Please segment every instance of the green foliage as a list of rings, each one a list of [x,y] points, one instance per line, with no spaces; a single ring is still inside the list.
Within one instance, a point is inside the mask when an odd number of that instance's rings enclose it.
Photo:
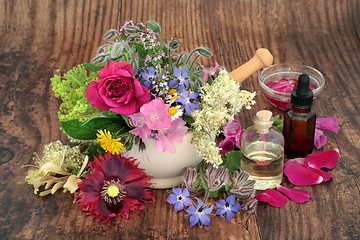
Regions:
[[[274,117],[274,120],[273,125],[279,129],[281,131],[283,131],[283,120],[279,119],[279,115],[278,115]]]
[[[127,125],[124,119],[120,118],[106,118],[102,117],[100,118],[94,118],[87,122],[85,124],[77,120],[72,120],[61,122],[60,123],[66,134],[75,139],[82,140],[93,140],[97,138],[96,134],[99,132],[97,131],[105,129],[118,135],[126,133],[131,130]]]
[[[239,151],[232,151],[225,154],[226,158],[225,160],[224,158],[222,165],[220,165],[228,169],[230,173],[232,173],[236,171],[236,170],[240,170],[241,152]]]
[[[95,108],[91,104],[87,102],[85,90],[89,86],[91,81],[97,79],[97,75],[92,74],[89,78],[86,70],[83,66],[79,65],[76,67],[74,67],[62,76],[59,74],[60,70],[57,70],[57,72],[51,80],[55,97],[61,98],[62,102],[59,110],[58,115],[60,121],[66,121],[76,119],[83,122],[87,120],[87,118],[95,112]]]

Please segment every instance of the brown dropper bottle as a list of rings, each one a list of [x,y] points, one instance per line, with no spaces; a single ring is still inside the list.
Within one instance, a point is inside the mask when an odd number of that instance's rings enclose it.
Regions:
[[[285,140],[285,152],[288,158],[290,159],[298,157],[305,157],[312,152],[314,144],[314,138],[316,119],[316,114],[311,108],[313,100],[313,92],[309,88],[310,80],[309,75],[303,74],[298,77],[298,84],[297,88],[292,91],[291,96],[291,107],[285,111],[284,120],[284,128],[283,132]]]

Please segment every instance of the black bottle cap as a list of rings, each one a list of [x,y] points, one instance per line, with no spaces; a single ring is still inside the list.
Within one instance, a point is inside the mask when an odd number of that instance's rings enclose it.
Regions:
[[[308,108],[312,106],[313,98],[313,92],[309,89],[310,81],[310,77],[306,74],[301,74],[298,79],[298,84],[296,89],[292,90],[291,97],[291,106],[303,108]]]

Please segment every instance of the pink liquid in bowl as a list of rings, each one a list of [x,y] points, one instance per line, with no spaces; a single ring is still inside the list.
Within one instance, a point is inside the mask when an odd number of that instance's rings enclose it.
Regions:
[[[282,78],[279,80],[269,81],[265,83],[265,85],[275,91],[281,92],[284,93],[291,93],[291,91],[297,87],[297,84],[298,80],[293,78]],[[290,107],[290,97],[285,99],[280,99],[277,98],[269,95],[264,92],[264,94],[268,101],[273,105],[281,110],[285,110]],[[318,87],[317,86],[313,84],[308,87],[312,90],[316,89]],[[282,96],[278,95],[279,97],[280,98],[285,98]]]

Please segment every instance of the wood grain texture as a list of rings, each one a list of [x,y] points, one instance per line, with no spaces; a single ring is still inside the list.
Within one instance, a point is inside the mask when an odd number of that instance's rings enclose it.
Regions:
[[[360,239],[360,165],[359,161],[360,149],[360,2],[356,0],[302,0],[298,1],[276,0],[203,0],[185,1],[145,0],[119,1],[83,0],[75,1],[53,0],[0,0],[0,160],[0,181],[2,188],[0,195],[0,239],[218,239]],[[181,211],[177,215],[165,201],[167,195],[166,191],[158,190],[154,192],[156,203],[146,205],[146,210],[130,215],[130,219],[116,218],[105,224],[90,220],[72,201],[72,195],[58,192],[54,196],[43,198],[34,195],[32,186],[23,183],[27,169],[20,166],[32,163],[32,152],[41,153],[45,144],[59,139],[66,143],[66,137],[59,129],[57,113],[60,102],[53,95],[49,80],[58,68],[63,72],[77,64],[90,61],[94,55],[97,47],[103,44],[102,37],[109,28],[119,28],[125,20],[143,21],[153,20],[161,24],[165,42],[172,37],[182,38],[180,51],[189,51],[201,45],[214,50],[215,57],[201,60],[205,66],[214,66],[214,59],[231,71],[251,58],[258,47],[268,48],[274,57],[274,63],[292,62],[310,65],[323,73],[326,79],[325,90],[313,104],[318,117],[338,116],[341,129],[337,134],[326,132],[328,149],[337,148],[341,150],[338,165],[331,173],[334,177],[331,181],[315,186],[298,188],[310,191],[314,197],[308,202],[300,205],[290,201],[282,208],[278,209],[265,204],[260,204],[255,214],[244,214],[234,217],[229,224],[225,219],[211,218],[211,227],[189,227],[189,221]],[[256,73],[242,84],[242,88],[258,93],[256,105],[249,111],[245,110],[237,117],[246,125],[252,124],[252,117],[260,109],[270,109],[275,115],[283,113],[268,103],[260,91]],[[288,181],[284,180],[284,186],[292,186]]]

